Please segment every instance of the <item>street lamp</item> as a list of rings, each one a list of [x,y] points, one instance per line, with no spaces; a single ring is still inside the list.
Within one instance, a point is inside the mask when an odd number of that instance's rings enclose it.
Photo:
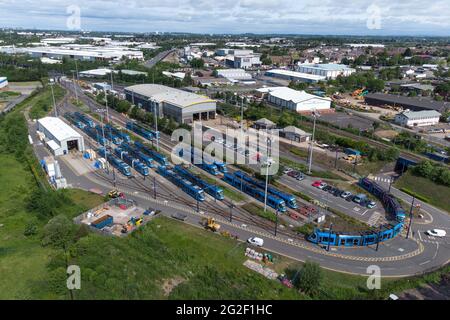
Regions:
[[[54,83],[54,79],[50,79],[49,85],[50,85],[53,101],[55,116],[56,117],[58,117],[57,109],[54,93],[53,87]]]
[[[415,201],[415,197],[413,195],[413,197],[410,210],[410,219],[408,227],[407,236],[406,234],[406,239],[410,238],[409,237],[411,227],[413,218],[413,210]]]
[[[327,251],[330,251],[331,238],[333,223],[330,223],[329,234],[328,240],[328,244]]]
[[[276,211],[276,215],[275,228],[274,236],[277,236],[277,231],[278,221],[278,217],[279,211],[277,207]]]
[[[311,174],[312,161],[313,153],[313,146],[315,135],[316,122],[316,118],[320,116],[320,114],[315,110],[314,109],[312,113],[313,117],[313,131],[310,146],[310,153],[309,160],[308,173]]]
[[[270,137],[267,137],[267,157],[265,165],[266,167],[266,173],[265,188],[264,207],[264,212],[266,212],[267,208],[267,200],[268,182],[268,174],[269,168],[271,165],[269,149],[269,144],[270,146],[271,141]]]

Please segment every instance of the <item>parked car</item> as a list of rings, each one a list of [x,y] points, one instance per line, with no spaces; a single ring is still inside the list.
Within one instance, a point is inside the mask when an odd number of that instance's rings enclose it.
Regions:
[[[345,191],[338,189],[336,189],[333,193],[333,195],[337,197],[341,196],[341,194]]]
[[[299,175],[295,178],[299,181],[305,180],[304,179],[305,177],[303,173],[299,172]]]
[[[286,168],[283,170],[283,174],[287,174],[290,175],[288,174],[294,170],[291,168]]]
[[[376,207],[376,202],[369,200],[367,204],[367,207],[370,209],[372,209]]]
[[[317,188],[324,182],[320,181],[314,181],[312,184],[312,186]]]
[[[352,195],[352,193],[348,191],[344,191],[341,195],[341,197],[345,199],[350,196]]]
[[[328,184],[324,182],[321,182],[319,186],[317,187],[322,190],[324,189],[322,188],[325,188]]]
[[[257,246],[262,247],[264,243],[264,240],[260,238],[256,237],[252,237],[248,239],[247,242],[253,245]]]
[[[437,237],[444,237],[446,236],[446,232],[445,230],[437,229],[430,229],[432,230],[427,230],[425,233],[430,236]]]
[[[327,187],[327,190],[323,190],[329,192],[331,194],[333,194],[336,189],[336,187],[331,186],[330,185],[328,189]]]
[[[294,177],[294,179],[296,175],[297,173],[297,172],[293,170],[290,171],[286,174],[291,177]]]
[[[346,201],[351,202],[354,200],[355,195],[351,195],[346,198],[345,199]]]

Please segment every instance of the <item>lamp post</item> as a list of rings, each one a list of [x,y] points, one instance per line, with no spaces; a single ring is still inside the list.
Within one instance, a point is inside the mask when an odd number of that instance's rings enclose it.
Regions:
[[[319,113],[314,110],[313,111],[312,113],[313,117],[313,130],[312,137],[310,145],[310,151],[309,160],[308,173],[311,174],[312,161],[313,153],[313,146],[315,135],[316,121],[316,117],[320,116]]]
[[[49,83],[51,90],[53,101],[54,110],[55,114],[55,117],[58,117],[56,102],[54,94],[53,86],[54,84],[54,79],[50,79],[50,83]]]
[[[271,142],[271,140],[268,136],[267,141],[267,157],[265,167],[266,165],[266,174],[265,187],[264,206],[264,212],[266,212],[267,208],[267,200],[268,182],[268,175],[269,167],[271,166],[271,162],[269,161],[270,157],[269,150],[269,145]]]
[[[333,223],[330,223],[330,227],[329,232],[328,242],[327,251],[330,251],[331,238]]]
[[[408,227],[407,236],[406,234],[406,239],[410,238],[409,237],[411,227],[413,218],[413,210],[415,201],[415,197],[413,195],[413,197],[410,210],[410,219]]]
[[[276,215],[275,228],[274,236],[277,236],[277,231],[278,221],[278,217],[279,211],[277,207],[276,211]]]

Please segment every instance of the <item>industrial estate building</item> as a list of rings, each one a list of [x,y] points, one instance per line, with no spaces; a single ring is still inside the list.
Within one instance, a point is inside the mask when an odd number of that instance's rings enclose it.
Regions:
[[[25,48],[24,50],[32,56],[41,58],[44,57],[61,60],[65,57],[78,60],[93,61],[103,60],[110,61],[117,61],[123,58],[143,60],[144,56],[142,51],[129,48],[116,46],[112,47],[83,46],[79,45],[77,46],[73,45],[71,46],[49,47],[35,47]]]
[[[296,81],[310,83],[317,83],[317,82],[326,80],[326,77],[324,76],[298,72],[287,70],[277,69],[272,70],[266,71],[265,75],[268,76],[282,79],[292,81]]]
[[[235,80],[239,80],[243,81],[252,79],[252,75],[242,69],[221,69],[217,70],[217,76],[220,77],[225,78],[231,81]]]
[[[5,87],[8,86],[8,81],[6,77],[0,77],[0,89]]]
[[[268,88],[263,88],[256,90],[259,92],[267,95],[267,100],[271,103],[280,107],[289,109],[298,112],[311,112],[315,110],[329,110],[331,107],[331,99],[327,97],[322,97],[310,94],[303,91],[299,91],[286,87],[270,87]]]
[[[400,113],[395,116],[395,123],[407,127],[431,126],[438,124],[440,119],[441,115],[440,113],[434,110],[426,110],[424,111],[419,111],[415,112],[411,111],[407,111]]]
[[[410,97],[393,95],[389,94],[375,93],[373,94],[368,94],[364,97],[367,104],[377,106],[385,106],[387,105],[395,107],[401,107],[404,109],[409,109],[414,111],[429,110],[434,110],[444,114],[446,110],[450,110],[450,102],[436,101],[432,99],[428,98],[420,97]]]
[[[81,135],[70,126],[60,119],[55,117],[46,117],[38,120],[37,125],[38,135],[43,135],[45,144],[53,154],[54,156],[58,156],[66,154],[70,151],[75,149],[82,152],[85,150],[83,135]]]
[[[124,92],[127,100],[139,107],[156,114],[160,117],[166,117],[174,119],[177,123],[192,123],[193,121],[214,119],[216,116],[216,101],[203,96],[177,89],[161,85],[151,84],[141,84],[132,86],[125,88]]]
[[[327,77],[325,79],[335,79],[339,76],[348,76],[356,72],[356,70],[345,65],[341,64],[300,64],[297,69],[298,72]]]

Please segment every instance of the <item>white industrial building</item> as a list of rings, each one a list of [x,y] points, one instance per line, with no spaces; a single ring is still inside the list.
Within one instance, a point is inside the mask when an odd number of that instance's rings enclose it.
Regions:
[[[0,89],[2,88],[6,88],[4,87],[8,86],[8,81],[6,77],[0,77]]]
[[[124,58],[132,59],[143,60],[144,56],[142,51],[125,47],[113,46],[109,47],[105,46],[77,45],[65,45],[67,46],[53,47],[36,47],[24,48],[25,51],[34,57],[44,57],[61,60],[65,57],[78,60],[95,61],[101,60],[112,61],[118,61]]]
[[[335,79],[339,76],[348,76],[356,72],[356,70],[345,65],[341,64],[303,64],[299,65],[297,71],[303,73],[327,77],[325,79]]]
[[[160,117],[166,117],[174,119],[177,123],[192,123],[193,121],[214,119],[216,116],[216,101],[212,100],[207,97],[181,90],[161,85],[151,84],[141,84],[132,86],[125,88],[124,92],[127,100],[139,107],[156,114]]]
[[[235,80],[239,80],[243,81],[252,79],[252,75],[249,73],[242,69],[218,69],[217,72],[217,76],[220,77],[225,78],[231,81]]]
[[[310,94],[304,91],[300,91],[296,90],[286,87],[270,87],[266,88],[258,89],[257,91],[264,94],[267,94],[267,100],[271,103],[280,107],[289,109],[298,112],[311,112],[315,110],[329,110],[331,107],[331,99],[327,97],[322,97]]]
[[[265,75],[268,76],[286,80],[291,81],[296,81],[310,83],[317,83],[317,82],[326,80],[326,77],[324,76],[317,75],[297,72],[295,71],[279,69],[272,69],[274,70],[270,70],[266,71]]]
[[[46,117],[38,120],[37,125],[38,135],[43,135],[45,144],[53,154],[55,156],[67,154],[72,150],[76,150],[83,152],[85,149],[83,136],[81,135],[70,126],[60,119],[55,117]]]
[[[395,123],[406,127],[411,127],[430,126],[438,124],[440,119],[441,115],[440,113],[434,110],[426,110],[422,111],[416,111],[418,112],[410,111],[405,111],[396,115],[394,119]]]

